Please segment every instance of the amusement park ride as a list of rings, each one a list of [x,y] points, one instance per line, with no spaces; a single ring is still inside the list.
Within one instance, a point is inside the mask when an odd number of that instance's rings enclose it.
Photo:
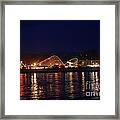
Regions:
[[[62,61],[58,56],[54,55],[42,61],[34,63],[30,65],[24,64],[22,60],[20,63],[20,69],[41,69],[56,68],[72,68],[87,67],[100,67],[100,63],[99,60],[78,60],[78,58],[73,58],[69,60],[65,63],[62,62]]]

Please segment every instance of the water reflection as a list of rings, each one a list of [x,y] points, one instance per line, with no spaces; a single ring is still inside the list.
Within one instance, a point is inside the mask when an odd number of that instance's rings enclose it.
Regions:
[[[56,100],[54,99],[63,100],[80,100],[85,99],[85,100],[89,99],[96,100],[100,99],[99,93],[100,91],[100,76],[99,72],[62,72],[58,72],[56,73],[32,73],[20,74],[20,99],[23,100]]]

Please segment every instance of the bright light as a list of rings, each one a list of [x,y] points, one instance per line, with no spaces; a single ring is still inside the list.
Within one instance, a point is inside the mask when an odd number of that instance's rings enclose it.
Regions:
[[[100,65],[98,63],[97,65],[95,64],[93,65],[88,65],[86,66],[93,67],[100,67]]]
[[[34,66],[36,66],[36,63],[34,63]]]

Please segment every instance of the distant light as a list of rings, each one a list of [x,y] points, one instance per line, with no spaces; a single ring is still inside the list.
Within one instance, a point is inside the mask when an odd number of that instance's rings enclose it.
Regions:
[[[100,67],[100,65],[98,63],[97,65],[95,64],[93,65],[88,65],[86,66],[93,67]]]
[[[36,66],[36,63],[34,63],[34,66]]]

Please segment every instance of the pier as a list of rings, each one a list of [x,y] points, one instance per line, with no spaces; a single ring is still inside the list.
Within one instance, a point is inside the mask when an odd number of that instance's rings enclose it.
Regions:
[[[100,71],[100,67],[82,67],[78,68],[53,68],[39,69],[22,69],[21,68],[20,73],[47,73],[60,72],[80,72],[85,71],[83,72],[87,71],[85,72],[89,71],[90,72],[96,71]]]

